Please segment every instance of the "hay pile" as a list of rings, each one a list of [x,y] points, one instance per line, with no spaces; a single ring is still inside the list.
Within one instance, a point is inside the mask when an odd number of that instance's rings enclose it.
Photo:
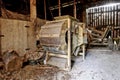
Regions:
[[[59,70],[57,70],[59,69],[53,66],[47,65],[35,65],[33,66],[29,65],[25,67],[18,71],[10,72],[4,72],[2,69],[0,72],[0,80],[57,80],[55,78],[57,77],[55,76]]]

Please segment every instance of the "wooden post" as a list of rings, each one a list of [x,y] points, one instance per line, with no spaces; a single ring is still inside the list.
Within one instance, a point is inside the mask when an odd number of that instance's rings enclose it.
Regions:
[[[76,18],[77,17],[76,8],[76,0],[74,0],[74,10],[73,8],[74,12],[74,17]]]
[[[36,43],[36,39],[35,30],[34,31],[37,17],[37,11],[36,4],[36,0],[30,0],[30,22],[31,20],[30,24],[30,28],[26,28],[28,29],[28,35],[32,35],[28,37],[28,41],[29,45],[28,43],[28,49],[29,47],[31,51],[35,49],[36,48],[36,44],[34,43]],[[31,43],[32,40],[33,43]],[[33,47],[30,47],[31,46]]]
[[[2,53],[1,46],[1,35],[0,38],[0,57],[1,55],[1,51]],[[1,19],[0,21],[0,36],[1,34]]]
[[[2,9],[1,11],[3,4],[2,0],[0,0],[0,16],[2,16]]]
[[[71,21],[69,17],[68,22],[68,55],[67,53],[68,57],[68,69],[70,72],[71,68]]]
[[[30,0],[30,21],[34,21],[37,17],[37,13],[36,6],[36,0]]]
[[[59,13],[59,16],[61,16],[61,0],[58,0],[58,4],[59,10],[58,8],[59,12],[58,10]]]
[[[45,21],[47,18],[46,7],[46,0],[44,0],[44,9]]]
[[[85,44],[82,45],[83,53],[83,60],[85,60]]]
[[[86,10],[84,8],[82,14],[83,18],[82,16],[83,20],[84,23],[86,23],[87,19],[86,21],[86,17],[88,14],[86,16]],[[87,18],[88,18],[88,17],[87,16]]]

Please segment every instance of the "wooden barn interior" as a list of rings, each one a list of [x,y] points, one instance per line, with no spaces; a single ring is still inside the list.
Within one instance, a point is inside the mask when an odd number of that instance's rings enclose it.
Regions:
[[[120,0],[0,0],[0,80],[120,80],[120,51]]]

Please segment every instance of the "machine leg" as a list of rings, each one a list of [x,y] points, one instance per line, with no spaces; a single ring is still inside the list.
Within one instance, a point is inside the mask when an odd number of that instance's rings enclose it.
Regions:
[[[83,54],[83,60],[85,60],[85,44],[83,44],[82,46],[83,52],[82,50]]]
[[[71,58],[70,55],[67,59],[68,65],[68,71],[72,70],[71,69]]]
[[[47,51],[46,53],[46,57],[44,61],[44,64],[47,64],[48,58],[49,56]]]
[[[68,36],[67,34],[68,38],[68,52],[67,56],[68,54],[67,60],[68,58],[68,71],[72,70],[71,69],[71,48],[72,50],[71,45],[72,45],[71,42],[71,29],[70,31],[71,27],[70,28],[71,24],[71,20],[69,19],[68,19]]]

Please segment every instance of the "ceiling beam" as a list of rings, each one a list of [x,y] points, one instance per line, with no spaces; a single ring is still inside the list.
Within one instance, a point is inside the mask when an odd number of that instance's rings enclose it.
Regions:
[[[62,8],[74,5],[74,1],[69,1],[71,2],[68,2],[61,4],[61,8]],[[59,7],[60,6],[56,5],[48,8],[51,10],[59,9]],[[76,4],[81,3],[81,1],[77,1]]]

